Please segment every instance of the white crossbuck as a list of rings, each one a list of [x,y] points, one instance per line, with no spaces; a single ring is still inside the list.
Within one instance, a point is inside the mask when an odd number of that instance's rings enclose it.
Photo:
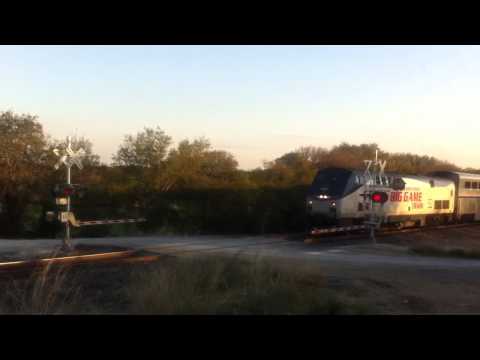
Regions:
[[[71,168],[74,164],[80,169],[84,168],[81,162],[81,158],[87,153],[81,148],[76,151],[76,152],[72,150],[71,138],[67,136],[67,145],[65,149],[65,153],[62,154],[58,148],[53,150],[54,154],[61,158],[60,159],[55,166],[55,169],[58,169],[63,163],[67,168]]]

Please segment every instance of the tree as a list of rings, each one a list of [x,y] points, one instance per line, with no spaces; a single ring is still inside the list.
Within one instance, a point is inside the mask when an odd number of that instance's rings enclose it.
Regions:
[[[143,132],[139,132],[135,136],[129,135],[125,136],[124,141],[113,158],[114,165],[142,167],[147,168],[156,168],[163,165],[169,147],[171,143],[171,138],[164,133],[158,126],[154,129],[145,127]]]
[[[198,138],[193,141],[185,140],[181,141],[176,148],[172,149],[169,153],[166,162],[165,171],[158,179],[156,187],[164,191],[174,188],[183,188],[187,187],[194,188],[209,186],[220,186],[228,183],[235,182],[240,175],[237,170],[238,163],[230,153],[224,151],[210,150],[210,142],[204,138]]]
[[[327,149],[320,147],[309,146],[299,147],[295,152],[301,155],[304,159],[308,161],[316,168],[318,168],[324,165],[327,159],[329,151]]]
[[[27,114],[18,114],[9,111],[0,113],[0,200],[2,204],[3,220],[3,230],[8,233],[18,233],[21,228],[21,217],[28,203],[40,196],[40,191],[45,187],[41,186],[47,174],[46,169],[53,158],[46,153],[46,139],[41,124],[37,121],[37,117]]]

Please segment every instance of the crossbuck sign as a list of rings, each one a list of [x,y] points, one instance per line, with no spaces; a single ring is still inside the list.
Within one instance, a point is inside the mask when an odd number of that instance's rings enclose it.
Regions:
[[[58,169],[63,163],[67,168],[71,168],[74,164],[80,169],[84,168],[81,162],[81,157],[85,156],[85,151],[81,148],[76,151],[76,152],[72,150],[71,138],[67,136],[67,145],[65,149],[63,154],[57,148],[52,151],[60,158],[56,165],[55,164],[55,169]]]

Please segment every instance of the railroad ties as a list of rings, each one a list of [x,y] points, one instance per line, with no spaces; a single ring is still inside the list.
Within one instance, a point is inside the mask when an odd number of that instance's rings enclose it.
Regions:
[[[319,229],[315,228],[310,231],[310,235],[319,235],[336,233],[352,231],[359,230],[363,230],[367,228],[367,226],[365,225],[350,225],[352,226],[333,227],[325,228],[321,228]]]

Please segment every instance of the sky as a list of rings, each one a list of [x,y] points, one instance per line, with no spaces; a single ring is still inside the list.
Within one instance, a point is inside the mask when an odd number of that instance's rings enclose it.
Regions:
[[[126,134],[135,134],[145,127],[159,127],[172,137],[175,143],[187,138],[207,137],[215,149],[231,152],[244,170],[255,168],[301,146],[320,146],[329,148],[344,141],[353,144],[376,142],[383,151],[406,152],[432,156],[453,162],[459,166],[480,168],[480,60],[480,46],[49,46],[34,46],[0,46],[0,110],[37,115],[46,133],[59,140],[71,135],[84,136],[94,142],[93,150],[108,164]]]

